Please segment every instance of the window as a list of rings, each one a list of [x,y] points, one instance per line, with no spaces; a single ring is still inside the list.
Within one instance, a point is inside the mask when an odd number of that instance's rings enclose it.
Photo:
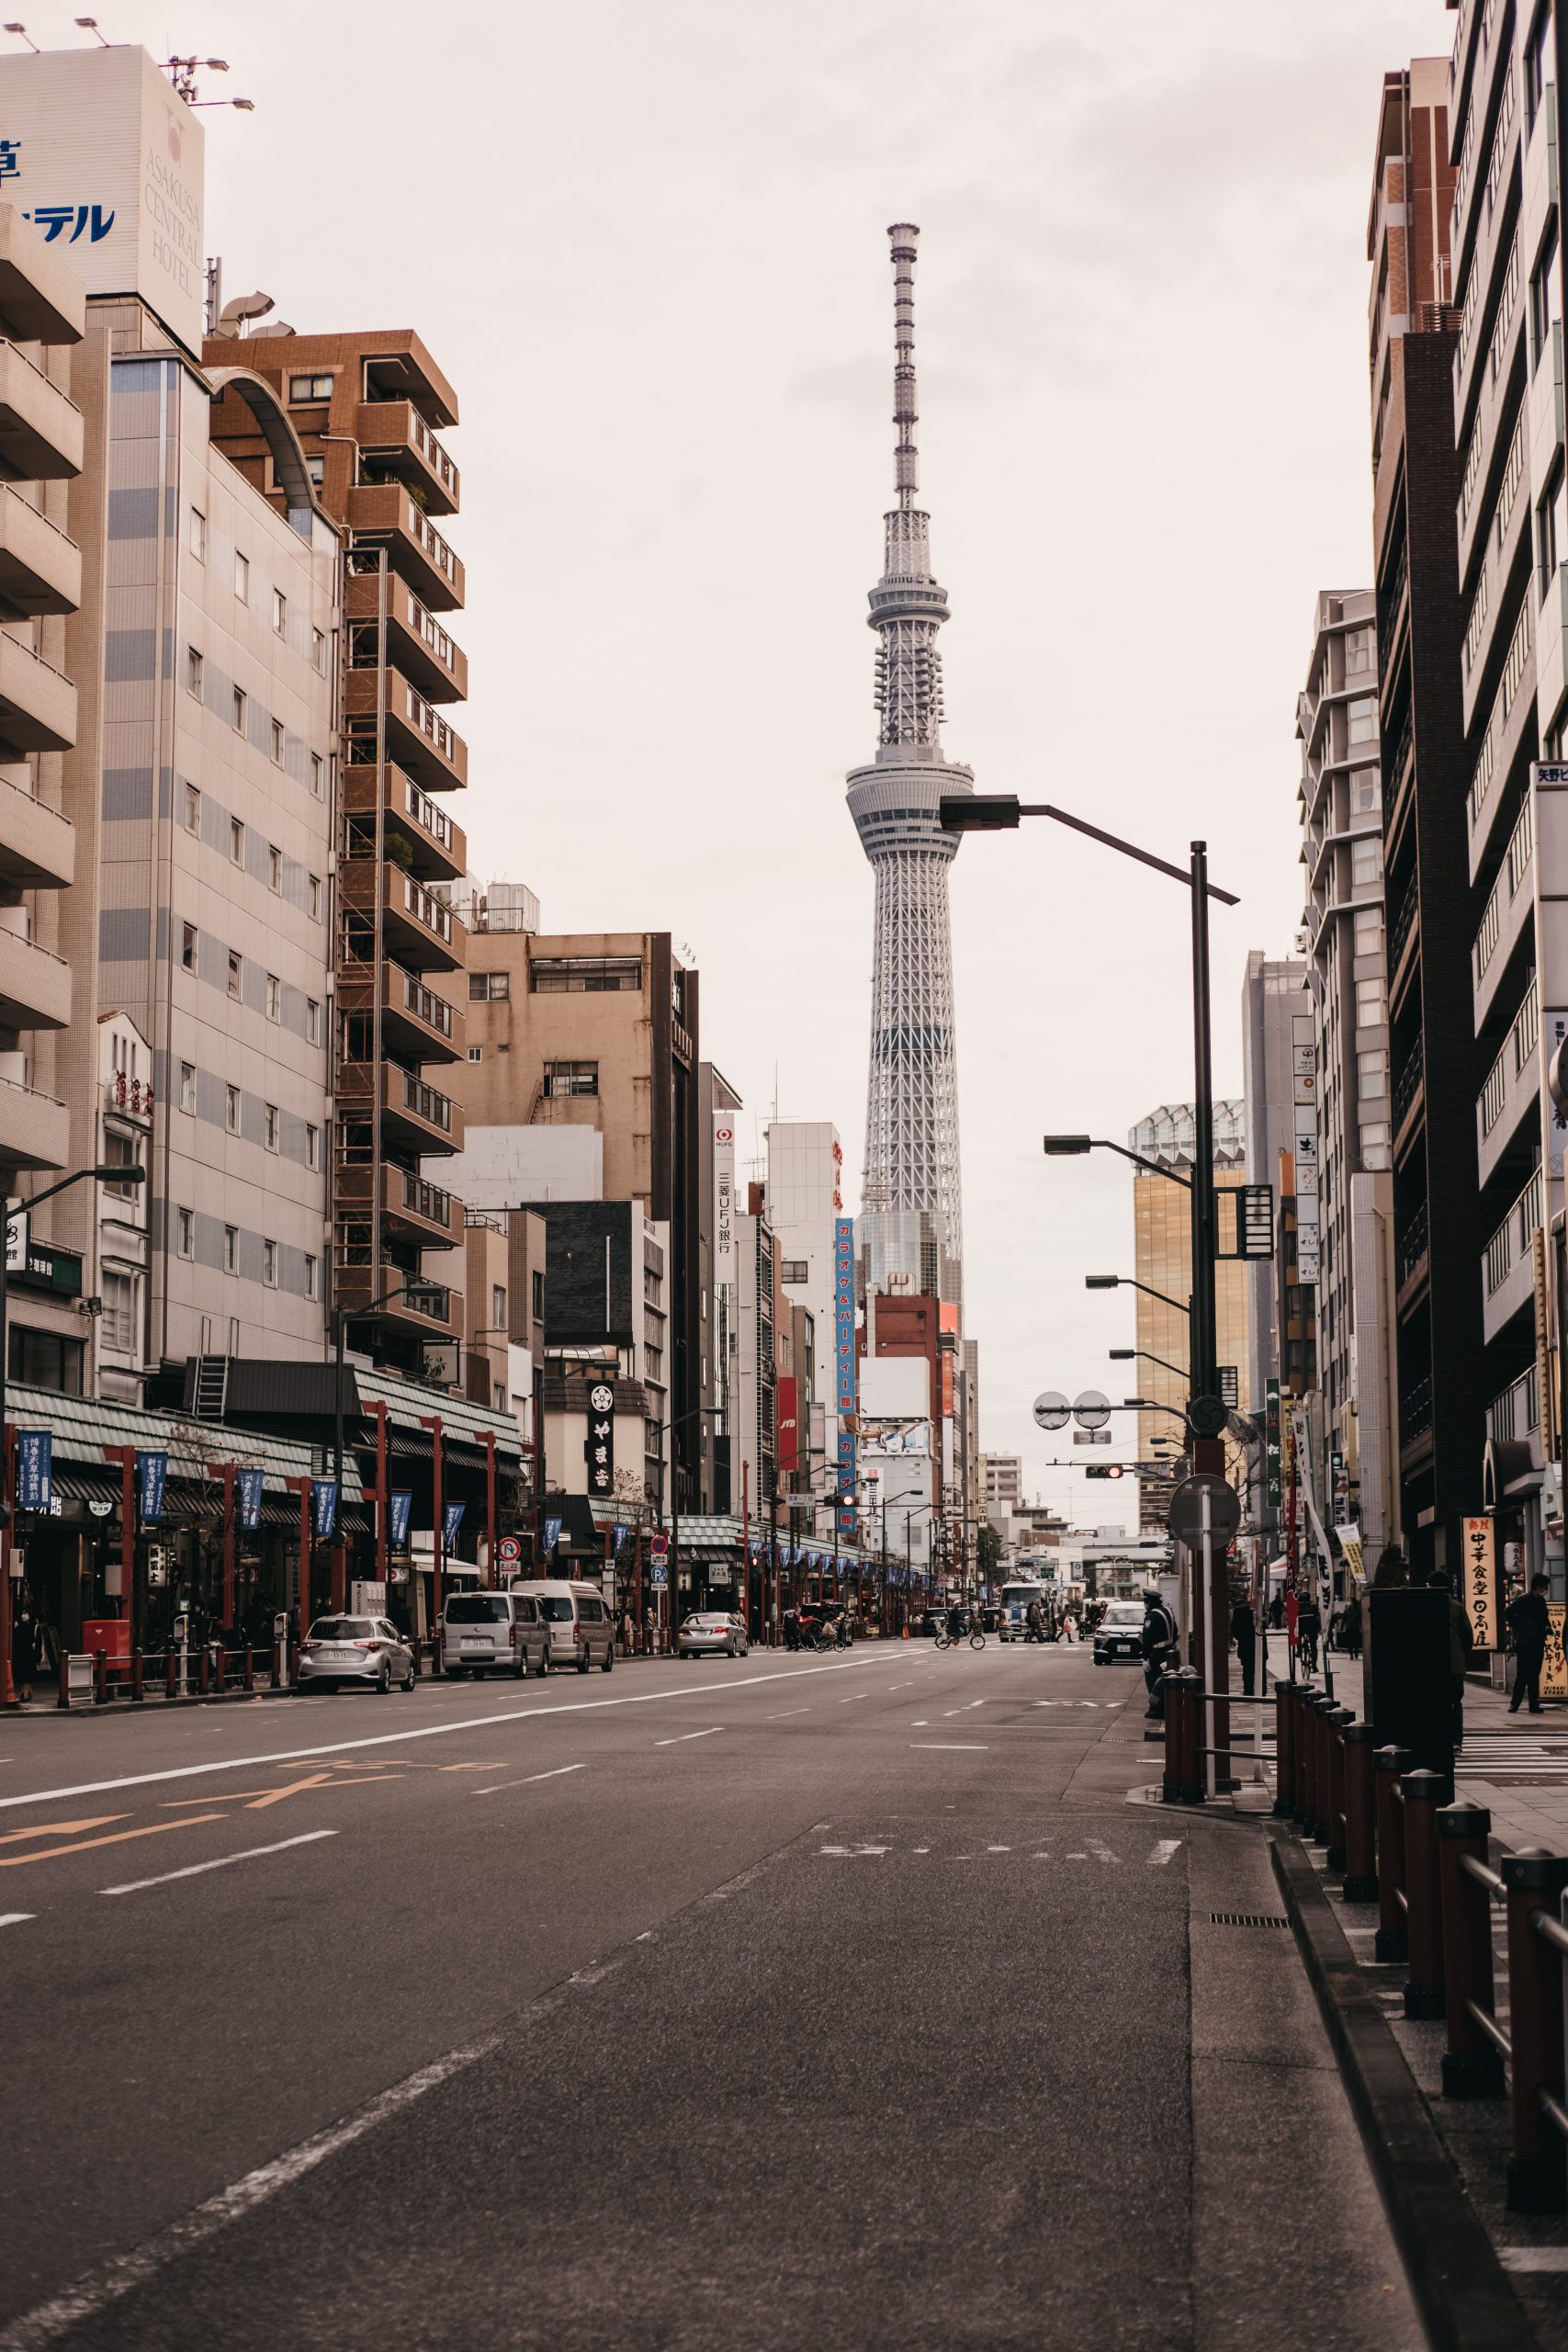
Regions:
[[[335,378],[330,373],[314,373],[291,374],[289,380],[289,400],[294,402],[330,401]]]
[[[234,587],[236,597],[243,604],[249,604],[250,566],[248,559],[242,553],[236,551],[235,559]]]
[[[476,1046],[469,1046],[468,1049],[468,1060],[472,1064],[481,1063],[483,1051],[482,1047]]]
[[[317,453],[306,456],[306,466],[307,477],[313,486],[320,489],[324,482],[324,454]]]
[[[1371,670],[1374,661],[1374,637],[1371,627],[1348,631],[1345,640],[1345,668],[1348,676]]]
[[[236,686],[232,689],[232,724],[236,731],[243,734],[246,731],[247,720],[248,696],[243,688]]]
[[[307,1041],[314,1046],[321,1043],[321,1007],[318,1001],[307,1000],[306,1010],[306,1028]]]
[[[1353,955],[1359,956],[1381,952],[1383,942],[1383,914],[1380,905],[1358,909],[1353,915]]]
[[[207,549],[207,523],[205,515],[192,506],[189,517],[189,543],[191,555],[198,561],[205,561]]]
[[[378,624],[372,622],[351,625],[348,635],[350,668],[374,670],[380,666],[380,633]]]
[[[275,587],[272,592],[271,610],[273,630],[280,636],[286,636],[288,622],[288,600],[283,592]]]
[[[277,1286],[278,1261],[278,1245],[275,1239],[263,1238],[263,1281],[265,1287],[274,1288]]]
[[[184,788],[183,819],[185,829],[188,833],[199,837],[201,823],[201,796],[197,787],[187,782]]]
[[[507,1388],[505,1382],[495,1382],[492,1386],[492,1408],[497,1411],[506,1411],[508,1403]]]
[[[267,1102],[265,1106],[265,1147],[269,1152],[276,1153],[279,1150],[280,1123],[278,1106]]]
[[[62,1338],[49,1332],[14,1324],[9,1331],[8,1367],[11,1380],[77,1396],[83,1394],[83,1371],[86,1345],[83,1340]]]
[[[227,960],[227,995],[232,1001],[243,1001],[243,960],[238,951],[229,950]]]
[[[535,1321],[542,1321],[545,1310],[544,1289],[544,1275],[542,1271],[534,1271],[532,1274],[532,1309]]]
[[[315,1125],[307,1124],[305,1130],[305,1158],[307,1167],[313,1170],[320,1168],[320,1130]]]
[[[270,740],[271,756],[274,763],[280,766],[284,763],[286,741],[285,728],[281,720],[273,718],[270,722]]]
[[[1382,842],[1377,835],[1367,835],[1353,841],[1351,847],[1351,870],[1353,885],[1372,884],[1381,878],[1382,871]]]
[[[1353,814],[1366,813],[1378,809],[1381,805],[1381,775],[1375,767],[1353,771],[1350,780],[1350,806]]]
[[[315,1301],[320,1295],[319,1274],[319,1261],[315,1256],[307,1253],[304,1260],[304,1290],[307,1300]]]
[[[203,693],[204,662],[202,654],[193,647],[187,647],[186,662],[186,684],[189,691],[199,698]]]
[[[1358,1028],[1381,1025],[1385,1018],[1386,1011],[1383,981],[1380,977],[1355,982],[1356,1024]]]
[[[310,757],[310,788],[314,797],[322,798],[324,792],[324,763],[321,754],[311,752]]]
[[[117,1167],[129,1167],[136,1164],[136,1153],[130,1137],[111,1131],[106,1134],[105,1164]],[[136,1187],[118,1182],[106,1182],[102,1189],[107,1196],[117,1201],[128,1202],[136,1199]]]
[[[237,1258],[238,1228],[231,1225],[226,1225],[223,1229],[223,1272],[232,1274],[237,1271]]]
[[[1360,1125],[1359,1134],[1363,1150],[1387,1147],[1392,1139],[1388,1122],[1373,1122]]]
[[[1529,285],[1529,316],[1532,367],[1539,367],[1549,351],[1554,327],[1560,323],[1562,316],[1562,299],[1558,242],[1554,233],[1549,240],[1547,248]]]
[[[502,1332],[507,1327],[507,1293],[504,1285],[492,1284],[492,1303],[491,1307],[492,1329]]]
[[[183,925],[182,939],[182,966],[185,970],[194,974],[197,968],[197,932],[194,925],[186,923]]]
[[[547,1097],[558,1098],[578,1095],[596,1096],[599,1091],[597,1062],[552,1060],[547,1062],[545,1068],[546,1091]]]
[[[784,1283],[797,1285],[807,1283],[811,1276],[808,1260],[793,1259],[781,1261],[780,1278]]]
[[[283,854],[276,845],[270,845],[268,852],[268,886],[273,892],[280,895],[283,886]]]
[[[176,1210],[176,1245],[178,1256],[184,1259],[193,1259],[195,1254],[195,1213],[191,1208],[183,1206]]]
[[[468,978],[469,1001],[478,1002],[505,1001],[510,997],[510,975],[506,972],[483,972],[470,971]]]
[[[133,1277],[128,1273],[107,1271],[101,1275],[99,1332],[100,1343],[107,1349],[122,1353],[134,1351],[135,1343],[135,1285]]]
[[[266,978],[265,989],[265,1017],[270,1021],[276,1023],[281,1020],[281,983],[277,976],[269,974]]]
[[[311,874],[308,879],[308,906],[310,918],[318,922],[321,920],[322,907],[322,886],[321,877]]]
[[[325,675],[327,663],[327,640],[325,633],[318,628],[313,628],[311,640],[311,652],[312,665],[320,674]]]
[[[1377,736],[1377,706],[1375,697],[1358,698],[1349,704],[1348,712],[1348,741],[1351,744],[1375,741]]]
[[[245,829],[243,821],[232,816],[230,820],[230,840],[229,843],[231,862],[238,866],[243,866],[245,855]]]
[[[641,958],[540,957],[530,962],[530,989],[535,992],[593,992],[638,991],[642,985]]]
[[[1543,9],[1528,40],[1524,52],[1523,75],[1527,127],[1531,131],[1540,109],[1545,91],[1552,85],[1551,64],[1553,43],[1552,10]]]
[[[1562,552],[1562,545],[1564,523],[1564,471],[1560,464],[1555,469],[1549,488],[1537,507],[1538,591],[1541,601],[1550,593]]]
[[[182,1113],[195,1114],[197,1107],[197,1074],[195,1066],[183,1061],[180,1066],[180,1081],[179,1106]]]
[[[241,1091],[237,1086],[231,1084],[226,1087],[226,1107],[225,1125],[227,1133],[236,1136],[240,1134],[242,1114]]]
[[[1386,1049],[1361,1050],[1357,1056],[1358,1083],[1359,1094],[1363,1101],[1384,1097],[1388,1094],[1388,1072],[1389,1057]]]

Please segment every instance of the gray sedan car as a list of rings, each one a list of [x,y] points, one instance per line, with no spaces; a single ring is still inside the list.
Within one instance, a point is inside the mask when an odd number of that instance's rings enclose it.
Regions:
[[[413,1654],[407,1641],[386,1618],[328,1616],[314,1621],[300,1652],[299,1666],[299,1687],[335,1689],[349,1684],[367,1686],[385,1694],[396,1681],[404,1691],[412,1691],[415,1680]]]

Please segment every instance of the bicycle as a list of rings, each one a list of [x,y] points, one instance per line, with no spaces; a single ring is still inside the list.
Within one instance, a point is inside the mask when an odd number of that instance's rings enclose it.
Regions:
[[[986,1634],[979,1626],[971,1627],[966,1633],[954,1633],[942,1625],[934,1635],[934,1645],[939,1649],[955,1648],[966,1638],[971,1649],[980,1650],[986,1646]]]

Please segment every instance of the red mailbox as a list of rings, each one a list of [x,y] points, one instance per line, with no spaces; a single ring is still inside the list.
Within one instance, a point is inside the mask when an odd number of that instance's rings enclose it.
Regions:
[[[84,1620],[82,1634],[82,1651],[95,1659],[100,1650],[105,1654],[107,1672],[111,1675],[129,1675],[130,1664],[130,1625],[129,1618],[103,1620]]]

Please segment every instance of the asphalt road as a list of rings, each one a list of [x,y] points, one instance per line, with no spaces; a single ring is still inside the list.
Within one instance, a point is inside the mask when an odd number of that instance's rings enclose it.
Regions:
[[[1218,1922],[1278,1913],[1260,1831],[1127,1802],[1156,1771],[1136,1672],[994,1641],[983,1653],[874,1644],[845,1657],[623,1664],[614,1675],[265,1702],[127,1719],[34,1719],[0,1725],[0,1955],[7,2018],[0,2347],[875,2347],[1370,2346],[1398,2352],[1421,2341],[1289,1933]]]

